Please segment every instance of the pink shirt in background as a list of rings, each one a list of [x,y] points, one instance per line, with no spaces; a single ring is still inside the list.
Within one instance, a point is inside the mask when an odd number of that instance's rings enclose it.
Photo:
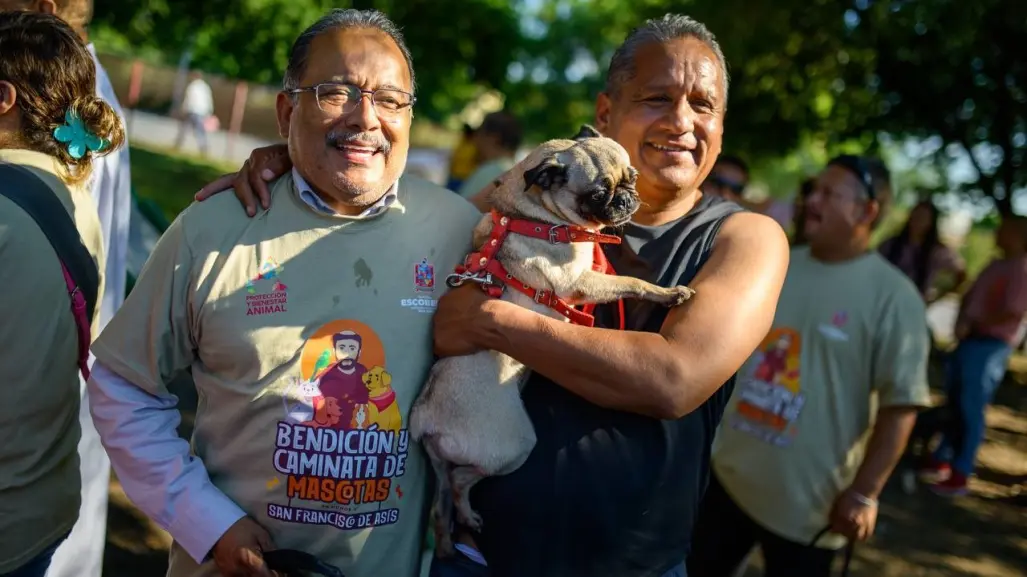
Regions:
[[[926,301],[933,297],[934,287],[938,274],[943,272],[954,273],[964,269],[963,259],[953,250],[944,244],[936,246],[928,261],[926,279],[926,290],[920,290]],[[907,243],[901,250],[897,262],[892,263],[916,284],[917,280],[917,252],[919,248]],[[891,245],[897,240],[895,236],[881,243],[878,249],[881,255],[890,260]]]
[[[993,261],[983,270],[964,297],[960,317],[972,326],[972,335],[996,338],[1015,346],[1015,341],[1022,320],[1027,311],[1027,256],[1014,258],[998,259]],[[984,318],[1000,312],[1010,312],[1016,317],[1004,322],[993,324],[985,323]]]

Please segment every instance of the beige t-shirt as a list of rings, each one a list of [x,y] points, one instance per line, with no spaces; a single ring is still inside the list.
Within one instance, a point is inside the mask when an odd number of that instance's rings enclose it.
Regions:
[[[473,226],[482,216],[465,199],[420,179],[404,177],[398,184],[398,200],[376,216],[356,219],[318,213],[300,199],[290,174],[273,184],[271,209],[250,219],[230,193],[188,207],[163,235],[128,299],[92,348],[99,362],[149,392],[166,392],[165,384],[177,370],[191,366],[199,397],[191,447],[204,463],[213,484],[268,530],[278,547],[305,550],[341,568],[349,577],[414,576],[418,569],[425,528],[429,466],[407,432],[408,414],[432,363],[431,314],[446,286],[442,279],[469,253]],[[216,576],[212,561],[199,567],[177,543],[172,548],[170,576]]]
[[[50,242],[32,218],[10,200],[0,195],[0,381],[3,385],[0,413],[0,574],[10,572],[33,558],[70,530],[78,518],[81,484],[77,446],[81,432],[79,423],[80,395],[77,330],[59,260]],[[0,161],[26,167],[47,184],[72,216],[85,246],[94,257],[101,280],[97,303],[102,302],[104,262],[102,232],[96,207],[88,191],[68,187],[59,179],[54,158],[27,150],[0,150]],[[98,314],[94,314],[92,333],[96,335]]]
[[[926,406],[929,402],[926,376],[928,345],[924,303],[910,280],[875,252],[841,264],[825,264],[811,258],[808,247],[794,249],[771,331],[741,370],[715,441],[712,460],[714,471],[730,496],[753,520],[786,539],[805,544],[828,524],[828,515],[836,496],[851,484],[863,460],[865,446],[879,406]],[[836,548],[843,543],[836,537],[825,537],[817,545]]]

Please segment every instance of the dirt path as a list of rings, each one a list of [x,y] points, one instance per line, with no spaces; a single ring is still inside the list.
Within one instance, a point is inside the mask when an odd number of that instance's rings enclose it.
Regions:
[[[1027,577],[1027,361],[1019,359],[998,394],[994,405],[987,414],[988,432],[979,457],[980,465],[968,496],[954,499],[940,498],[920,487],[911,495],[903,492],[898,474],[893,478],[883,497],[877,534],[871,543],[857,547],[851,577]],[[112,483],[104,577],[156,577],[164,575],[170,538],[131,506],[116,481]],[[760,576],[758,555],[745,577]],[[186,391],[178,391],[183,406],[191,400]]]

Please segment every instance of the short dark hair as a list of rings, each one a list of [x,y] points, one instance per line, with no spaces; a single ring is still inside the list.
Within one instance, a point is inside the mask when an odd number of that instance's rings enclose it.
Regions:
[[[714,52],[722,67],[725,105],[728,94],[729,84],[729,74],[726,59],[713,33],[702,23],[688,16],[668,13],[659,19],[651,19],[632,30],[615,52],[611,60],[606,79],[605,92],[611,95],[616,95],[622,86],[635,76],[635,55],[639,48],[650,43],[665,43],[678,38],[693,37],[704,43]]]
[[[334,9],[326,14],[300,34],[292,45],[288,65],[283,80],[283,89],[288,90],[298,89],[308,60],[311,45],[314,39],[324,33],[331,31],[357,28],[377,30],[391,38],[397,45],[403,55],[407,65],[411,81],[411,92],[416,92],[415,77],[411,54],[399,29],[386,15],[376,10]]]
[[[495,136],[499,141],[501,146],[505,149],[514,152],[520,147],[523,138],[520,124],[512,114],[505,112],[494,112],[486,115],[477,130],[484,134],[490,134]]]
[[[750,176],[750,172],[748,164],[739,156],[730,154],[720,154],[716,160],[716,164],[730,165],[736,167],[744,173],[747,177]]]
[[[877,158],[868,156],[846,155],[840,155],[828,161],[827,166],[838,166],[844,168],[853,174],[867,189],[867,196],[878,203],[879,209],[877,217],[872,224],[872,228],[876,228],[884,219],[892,201],[893,192],[890,172],[884,162]]]

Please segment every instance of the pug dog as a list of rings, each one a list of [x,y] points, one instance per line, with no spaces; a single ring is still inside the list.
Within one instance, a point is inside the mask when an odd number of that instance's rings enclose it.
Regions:
[[[433,366],[423,390],[411,410],[410,434],[424,445],[438,479],[432,518],[437,550],[441,556],[452,555],[451,524],[454,508],[459,521],[472,530],[480,530],[482,520],[469,504],[470,489],[484,477],[508,474],[521,466],[527,459],[537,439],[519,394],[529,372],[525,366],[508,356],[491,350],[469,355],[439,359]],[[545,142],[495,182],[489,194],[492,207],[505,217],[555,225],[575,225],[593,232],[628,222],[641,203],[634,187],[638,173],[630,164],[627,152],[616,141],[601,136],[594,128],[585,125],[574,139],[557,139]],[[625,298],[641,299],[669,306],[680,305],[695,293],[685,286],[666,288],[632,277],[610,275],[593,271],[594,245],[590,242],[561,243],[510,233],[495,256],[512,277],[536,289],[550,290],[570,304],[606,303]],[[500,298],[551,317],[569,320],[555,310],[516,290],[504,290]],[[489,241],[494,224],[492,215],[485,215],[473,231],[474,247]]]

